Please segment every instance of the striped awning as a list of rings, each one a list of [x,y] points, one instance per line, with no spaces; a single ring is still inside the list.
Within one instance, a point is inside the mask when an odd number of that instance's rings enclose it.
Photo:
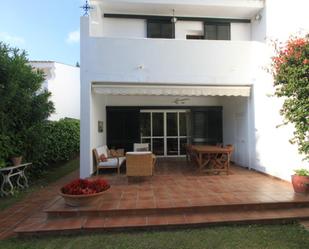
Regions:
[[[98,94],[108,95],[139,96],[175,96],[238,96],[249,97],[251,86],[200,86],[194,85],[190,86],[186,85],[155,85],[121,84],[113,84],[93,83],[92,86],[94,92]]]

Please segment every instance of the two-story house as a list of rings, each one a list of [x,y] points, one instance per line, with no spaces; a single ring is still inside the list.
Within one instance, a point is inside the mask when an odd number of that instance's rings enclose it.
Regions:
[[[296,146],[290,144],[288,140],[292,135],[291,127],[276,127],[283,122],[279,112],[281,101],[270,96],[273,92],[272,78],[265,68],[269,67],[272,50],[268,40],[277,38],[284,40],[291,34],[301,31],[309,31],[309,25],[306,15],[306,1],[246,0],[90,0],[92,8],[89,16],[81,17],[81,178],[93,174],[92,149],[106,143],[109,147],[124,148],[128,151],[132,150],[135,142],[149,143],[152,151],[158,156],[177,157],[185,154],[184,144],[189,143],[233,144],[236,148],[232,160],[239,165],[260,171],[285,179],[289,179],[292,169],[302,165],[302,157],[298,154]],[[98,128],[103,122],[103,130]]]

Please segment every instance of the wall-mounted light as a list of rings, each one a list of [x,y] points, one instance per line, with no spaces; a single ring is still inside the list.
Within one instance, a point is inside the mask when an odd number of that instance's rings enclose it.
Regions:
[[[175,16],[175,9],[173,9],[173,17],[171,18],[171,22],[174,23],[178,22],[177,21],[177,18]]]
[[[256,20],[254,21],[260,21],[262,19],[262,15],[260,13],[256,15],[254,19]]]

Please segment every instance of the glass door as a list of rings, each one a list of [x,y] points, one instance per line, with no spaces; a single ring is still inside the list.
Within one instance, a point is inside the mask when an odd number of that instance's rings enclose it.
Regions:
[[[188,131],[189,115],[188,111],[184,110],[142,110],[140,115],[141,139],[141,143],[149,143],[151,149],[153,153],[159,156],[176,156],[185,155],[185,145],[188,141]]]

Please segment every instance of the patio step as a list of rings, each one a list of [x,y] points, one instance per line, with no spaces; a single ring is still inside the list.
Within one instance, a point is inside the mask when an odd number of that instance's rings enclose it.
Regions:
[[[216,211],[220,212],[233,211],[253,211],[274,210],[279,209],[302,208],[309,208],[309,200],[293,202],[262,202],[243,203],[215,204],[207,204],[199,203],[187,205],[182,205],[181,203],[177,206],[153,207],[136,208],[135,206],[127,207],[99,208],[85,207],[87,208],[69,208],[64,205],[63,206],[55,205],[45,210],[49,219],[58,218],[80,217],[89,216],[97,217],[106,216],[134,215],[151,215],[164,213],[165,214],[174,214],[194,212],[196,213],[201,212],[212,212]]]
[[[215,225],[238,224],[274,223],[281,222],[289,222],[309,219],[309,207],[280,208],[265,210],[237,210],[223,211],[219,210],[194,212],[196,211],[185,211],[177,213],[170,213],[142,214],[131,214],[129,215],[123,214],[99,216],[79,216],[66,218],[62,217],[50,219],[30,218],[21,224],[15,231],[20,236],[29,236],[45,234],[64,234],[81,233],[97,231],[107,231],[133,229],[158,229],[162,228],[208,226]]]

